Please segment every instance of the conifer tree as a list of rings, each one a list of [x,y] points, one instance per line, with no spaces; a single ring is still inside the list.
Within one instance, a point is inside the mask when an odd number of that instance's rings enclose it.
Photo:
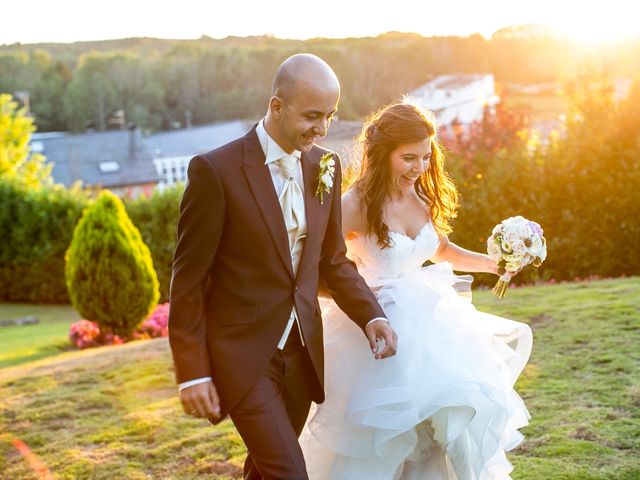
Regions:
[[[75,229],[71,244],[66,253],[66,283],[73,306],[84,318],[98,322],[102,329],[123,336],[129,335],[156,306],[159,296],[159,286],[149,249],[143,242],[138,230],[130,220],[120,199],[106,189],[101,193],[94,204],[86,208]]]

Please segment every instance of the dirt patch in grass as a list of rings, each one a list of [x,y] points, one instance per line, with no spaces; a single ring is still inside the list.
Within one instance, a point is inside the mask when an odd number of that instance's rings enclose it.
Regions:
[[[578,429],[569,434],[570,437],[576,439],[580,440],[593,441],[598,441],[598,437],[590,428],[586,427],[579,427]]]
[[[241,478],[243,473],[243,469],[239,466],[231,464],[227,462],[213,461],[208,465],[198,469],[198,473],[203,474],[212,474],[228,476],[235,478]]]
[[[529,318],[529,323],[532,328],[534,327],[539,328],[545,327],[550,325],[554,323],[554,318],[549,315],[544,313],[534,315]]]

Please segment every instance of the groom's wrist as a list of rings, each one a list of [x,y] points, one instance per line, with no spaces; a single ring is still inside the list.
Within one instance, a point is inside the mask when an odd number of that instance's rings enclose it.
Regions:
[[[388,319],[384,317],[377,317],[369,321],[369,322],[365,325],[368,326],[374,322],[379,321],[384,321],[388,323]]]
[[[212,377],[203,377],[201,378],[200,378],[181,383],[178,386],[178,390],[179,392],[187,388],[201,383],[210,382],[212,381]]]

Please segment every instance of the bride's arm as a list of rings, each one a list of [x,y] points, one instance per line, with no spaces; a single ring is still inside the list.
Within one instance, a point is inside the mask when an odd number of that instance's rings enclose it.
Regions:
[[[361,206],[359,197],[355,189],[351,189],[343,195],[341,200],[342,204],[342,232],[345,240],[351,239],[363,234],[366,230],[365,220]]]
[[[488,255],[475,252],[465,249],[449,241],[446,236],[439,236],[439,246],[435,254],[430,260],[435,263],[446,262],[452,262],[454,270],[468,272],[484,272],[497,274],[497,264]]]
[[[341,197],[342,215],[342,232],[344,239],[351,239],[358,236],[360,234],[362,218],[359,199],[355,191],[349,190]],[[321,278],[318,288],[318,296],[324,298],[332,298],[326,285]]]

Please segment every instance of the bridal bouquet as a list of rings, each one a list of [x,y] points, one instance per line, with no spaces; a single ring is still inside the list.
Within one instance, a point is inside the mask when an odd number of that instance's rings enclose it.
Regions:
[[[498,262],[498,272],[500,278],[492,290],[496,297],[503,298],[506,292],[511,277],[525,266],[532,264],[536,267],[540,266],[547,256],[546,243],[542,229],[538,223],[528,220],[521,216],[515,216],[507,219],[496,225],[487,241],[487,248],[488,254],[494,261]]]

